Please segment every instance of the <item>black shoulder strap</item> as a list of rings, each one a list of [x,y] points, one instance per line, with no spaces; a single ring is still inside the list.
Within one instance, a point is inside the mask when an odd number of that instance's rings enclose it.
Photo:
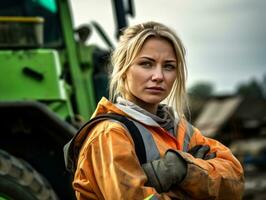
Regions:
[[[125,116],[114,113],[106,113],[108,114],[103,114],[99,115],[94,118],[93,118],[81,127],[80,129],[71,140],[64,147],[64,155],[65,163],[67,170],[74,172],[76,168],[76,163],[79,153],[81,147],[87,136],[88,136],[89,130],[93,128],[98,122],[103,120],[110,119],[118,121],[125,125],[129,132],[134,142],[135,146],[135,150],[140,163],[141,164],[147,163],[146,162],[146,153],[145,146],[143,140],[143,139],[139,130],[134,123],[126,117]]]

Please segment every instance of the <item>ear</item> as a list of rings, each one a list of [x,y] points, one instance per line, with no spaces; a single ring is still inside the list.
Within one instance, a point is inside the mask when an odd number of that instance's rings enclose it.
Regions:
[[[127,77],[127,74],[125,72],[122,76],[123,81],[125,81]]]

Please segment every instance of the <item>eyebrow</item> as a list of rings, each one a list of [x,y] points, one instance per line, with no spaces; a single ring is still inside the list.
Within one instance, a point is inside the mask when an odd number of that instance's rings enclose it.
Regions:
[[[147,59],[154,62],[156,60],[154,59],[149,57],[143,56],[139,58],[142,59]],[[170,63],[168,62],[177,62],[176,59],[169,59],[164,62]]]

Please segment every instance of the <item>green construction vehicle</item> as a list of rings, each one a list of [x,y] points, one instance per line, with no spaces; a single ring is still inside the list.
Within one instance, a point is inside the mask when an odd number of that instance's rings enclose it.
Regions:
[[[94,22],[74,30],[69,0],[2,0],[0,10],[0,149],[0,200],[34,200],[75,199],[72,187],[70,174],[65,170],[63,151],[63,147],[83,123],[89,119],[99,99],[108,94],[107,88],[108,78],[106,70],[106,66],[112,45],[102,28]],[[130,13],[133,17],[132,2],[128,1],[126,5],[123,0],[112,0],[117,28],[119,30],[126,25],[126,15]],[[89,45],[86,41],[90,34],[91,30],[95,30],[110,47],[110,49],[102,49],[94,45]],[[95,2],[87,0],[89,4]]]

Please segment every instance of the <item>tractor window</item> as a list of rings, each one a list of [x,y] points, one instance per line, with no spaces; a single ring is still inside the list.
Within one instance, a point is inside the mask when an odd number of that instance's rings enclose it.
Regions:
[[[44,48],[55,48],[59,47],[63,45],[63,39],[57,7],[56,0],[11,0],[13,1],[7,0],[2,0],[0,8],[0,17],[6,16],[15,17],[13,16],[34,17],[43,17],[44,19],[43,35],[44,39]]]

